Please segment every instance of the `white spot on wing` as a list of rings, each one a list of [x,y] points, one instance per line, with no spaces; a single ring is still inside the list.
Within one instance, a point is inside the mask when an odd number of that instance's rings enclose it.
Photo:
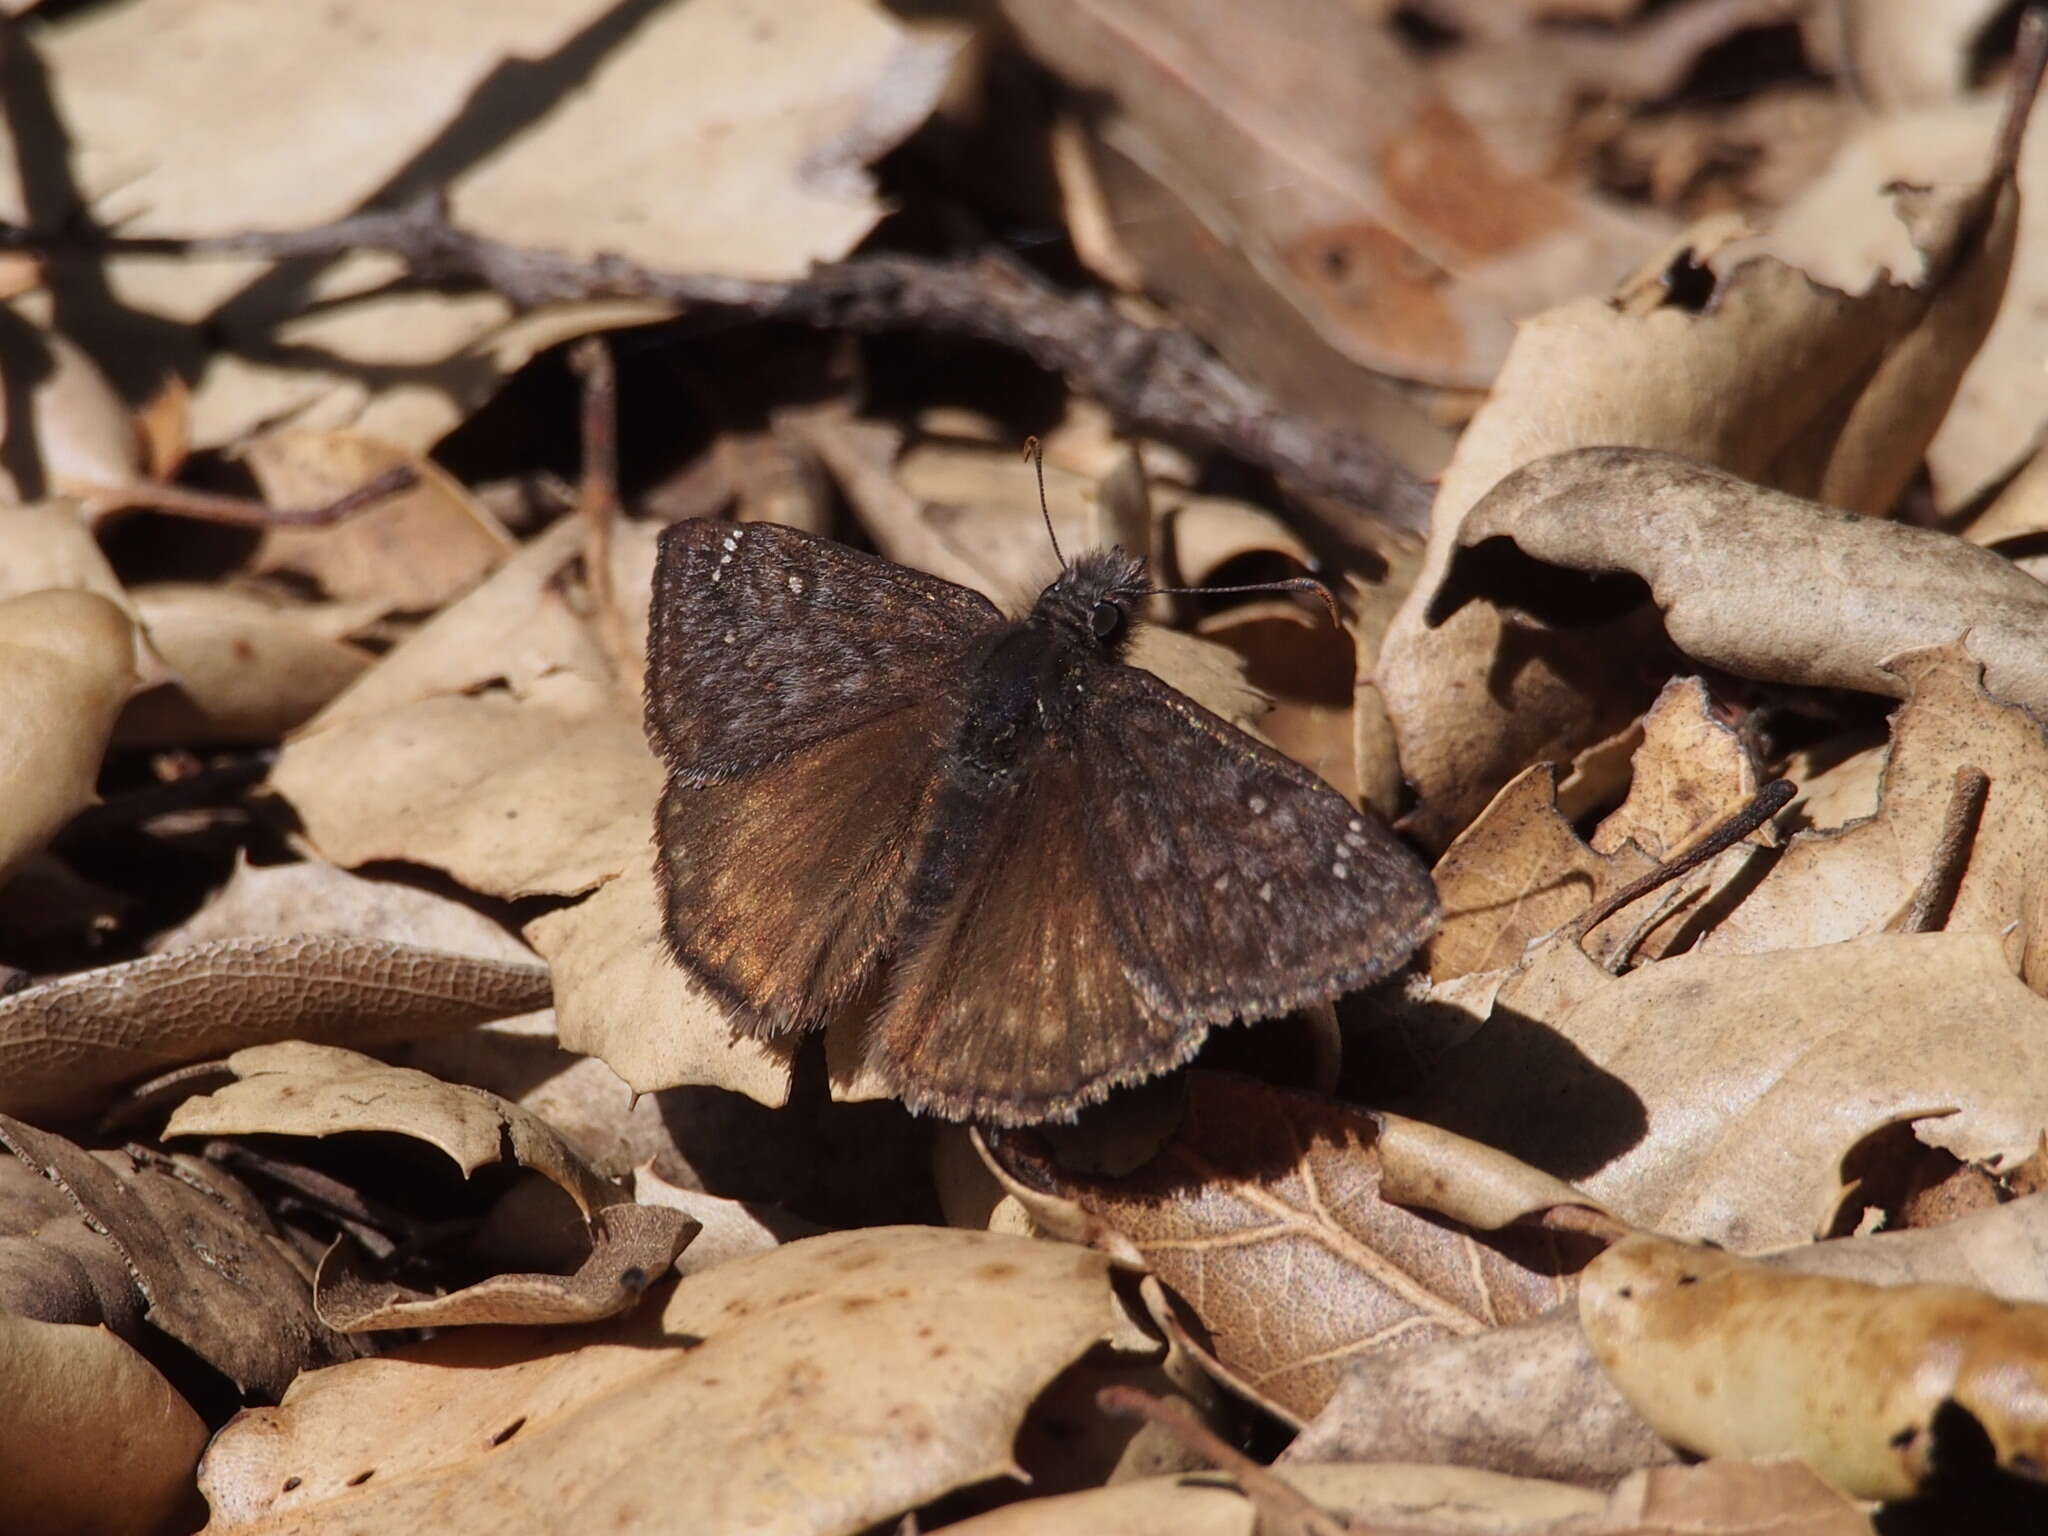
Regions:
[[[1348,831],[1352,833],[1362,833],[1365,829],[1365,824],[1362,819],[1356,818],[1351,818],[1348,823]]]
[[[1263,815],[1268,808],[1269,802],[1262,796],[1254,794],[1248,800],[1248,807],[1253,815]]]
[[[723,634],[723,643],[728,646],[734,645],[736,638],[735,632],[728,630]]]
[[[738,546],[738,540],[736,535],[729,535],[723,541],[723,548],[727,551],[734,551]]]
[[[1263,882],[1259,888],[1258,897],[1262,902],[1270,903],[1272,899],[1273,889],[1271,882]]]
[[[1332,873],[1335,878],[1342,879],[1346,878],[1348,874],[1348,867],[1343,861],[1336,861],[1331,867]]]
[[[792,594],[801,595],[804,589],[804,584],[800,576],[792,575],[787,578],[788,588]]]
[[[1212,887],[1216,892],[1221,893],[1227,889],[1229,878],[1227,872],[1217,876],[1213,883]]]

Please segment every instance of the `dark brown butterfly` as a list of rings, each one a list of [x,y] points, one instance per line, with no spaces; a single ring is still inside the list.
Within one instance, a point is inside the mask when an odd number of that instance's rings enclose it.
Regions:
[[[1123,657],[1146,586],[1144,564],[1115,550],[1090,552],[1062,570],[1022,618],[1009,619],[975,591],[778,525],[686,521],[662,534],[655,578],[647,686],[647,733],[669,770],[655,828],[665,930],[674,957],[732,1010],[739,1030],[766,1037],[817,1026],[859,990],[885,956],[894,968],[867,1039],[870,1064],[911,1109],[1014,1125],[1058,1118],[1189,1059],[1213,1025],[1269,1017],[1374,981],[1403,961],[1435,922],[1429,875],[1392,835],[1295,762],[1251,739]]]

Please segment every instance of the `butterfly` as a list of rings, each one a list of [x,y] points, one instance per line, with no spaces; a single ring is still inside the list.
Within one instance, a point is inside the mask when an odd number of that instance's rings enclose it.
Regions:
[[[1400,965],[1435,924],[1431,878],[1395,836],[1308,771],[1123,659],[1149,587],[1143,562],[1110,548],[1077,557],[1015,618],[970,589],[787,527],[688,520],[660,536],[649,637],[645,727],[668,772],[654,831],[664,936],[675,961],[729,1009],[736,1032],[774,1038],[822,1025],[889,966],[864,1042],[868,1064],[911,1110],[1006,1125],[1072,1118],[1084,1106],[1187,1061],[1214,1025],[1271,1017],[1367,984]]]

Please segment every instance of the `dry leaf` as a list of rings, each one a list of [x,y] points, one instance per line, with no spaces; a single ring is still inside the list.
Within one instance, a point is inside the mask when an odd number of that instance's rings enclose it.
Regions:
[[[1879,1287],[1814,1275],[1788,1275],[1731,1255],[1646,1235],[1624,1240],[1587,1266],[1580,1294],[1580,1317],[1601,1363],[1633,1405],[1675,1444],[1702,1455],[1797,1455],[1854,1498],[1900,1498],[1917,1490],[1932,1470],[1939,1437],[1938,1413],[1951,1403],[1973,1416],[1989,1438],[1999,1465],[2028,1474],[2048,1458],[2048,1388],[2048,1309],[1950,1286]]]
[[[1281,1459],[1283,1467],[1302,1462],[1381,1460],[1446,1463],[1521,1477],[1544,1477],[1605,1488],[1627,1473],[1677,1457],[1601,1372],[1574,1315],[1563,1307],[1540,1318],[1468,1337],[1439,1340],[1350,1373]]]
[[[2048,1004],[2013,974],[1994,935],[1887,934],[1810,948],[1741,956],[1681,954],[1611,981],[1570,945],[1554,946],[1494,1000],[1489,1024],[1438,1061],[1429,1085],[1402,1109],[1493,1145],[1573,1182],[1625,1220],[1751,1251],[1803,1242],[1830,1228],[1842,1197],[1843,1161],[1871,1135],[1907,1122],[1921,1141],[1993,1169],[2025,1159],[2048,1124],[2038,1087],[2048,1070]]]
[[[333,1037],[364,1047],[458,1029],[546,1005],[550,995],[547,970],[344,935],[222,940],[63,977],[0,998],[0,1109],[53,1122],[88,1113],[119,1084],[156,1070],[268,1040]]]
[[[308,605],[267,600],[252,593],[214,585],[164,584],[137,588],[132,595],[135,612],[172,677],[130,701],[116,725],[115,740],[124,746],[270,742],[305,723],[372,663],[365,650],[332,637],[305,611]]]
[[[12,722],[0,791],[6,814],[0,822],[0,879],[43,846],[79,810],[93,802],[101,761],[117,714],[134,686],[135,632],[117,606],[92,592],[52,589],[0,600],[0,717]]]
[[[590,2],[519,11],[387,7],[361,0],[261,22],[222,0],[173,0],[174,10],[70,15],[35,39],[57,92],[77,174],[97,224],[205,231],[302,226],[447,185],[460,218],[502,236],[581,251],[616,250],[660,266],[783,277],[847,254],[883,211],[863,167],[916,127],[942,90],[959,34],[943,27],[911,29],[864,0],[803,0],[802,8],[745,0],[628,10]],[[107,266],[121,310],[71,294],[90,322],[77,339],[144,381],[173,370],[197,379],[192,430],[197,447],[219,446],[287,417],[316,426],[356,425],[412,450],[425,449],[487,399],[506,376],[548,345],[618,321],[619,304],[570,306],[582,313],[517,319],[497,295],[388,292],[389,259],[362,255],[321,267],[118,259]],[[164,27],[209,41],[203,51],[165,55]],[[9,190],[0,212],[22,222],[23,196]]]
[[[1642,724],[1642,740],[1633,753],[1629,798],[1603,822],[1590,843],[1581,840],[1559,808],[1555,771],[1548,764],[1532,767],[1509,783],[1447,849],[1432,872],[1447,916],[1428,949],[1431,975],[1439,980],[1518,964],[1529,945],[1678,852],[1755,798],[1756,774],[1734,732],[1713,717],[1704,687],[1697,678],[1669,682]],[[1601,924],[1593,953],[1604,960],[1624,953],[1655,958],[1672,936],[1669,928],[1656,935],[1656,906]],[[1658,906],[1673,913],[1699,899],[1717,873],[1713,865],[1667,889]],[[1722,879],[1746,863],[1746,854],[1737,854]]]
[[[128,484],[141,472],[141,443],[123,401],[90,357],[68,337],[32,326],[11,310],[0,322],[0,373],[8,382],[5,465],[0,465],[0,492],[9,502],[34,502],[52,494]]]
[[[661,1177],[651,1164],[634,1169],[634,1198],[642,1204],[664,1206],[680,1211],[697,1223],[700,1230],[675,1262],[680,1273],[688,1274],[778,1247],[785,1243],[821,1233],[818,1226],[779,1208],[721,1197],[681,1186]]]
[[[2048,935],[2036,871],[2048,846],[2048,740],[2034,715],[1986,694],[1976,660],[1959,644],[1894,657],[1887,669],[1911,693],[1894,718],[1874,815],[1845,826],[1800,832],[1752,892],[1700,945],[1705,953],[1735,953],[1823,944],[1879,932],[1900,921],[1931,874],[1942,882],[1947,901],[1937,920],[1943,930],[1996,935],[2012,965],[2038,990],[2048,985]],[[1989,780],[1973,829],[1961,848],[1949,848],[1959,767],[1979,768]]]
[[[1489,1243],[1383,1200],[1375,1117],[1323,1099],[1198,1070],[1188,1076],[1186,1113],[1171,1137],[1146,1164],[1115,1178],[1072,1173],[1042,1152],[998,1150],[1013,1189],[1040,1221],[1044,1196],[1080,1207],[1092,1242],[1148,1268],[1182,1297],[1201,1321],[1217,1359],[1236,1385],[1289,1421],[1303,1423],[1322,1408],[1350,1363],[1447,1337],[1467,1336],[1539,1313],[1569,1295],[1565,1261],[1548,1233],[1521,1233]]]
[[[1510,1478],[1467,1468],[1396,1464],[1347,1466],[1303,1464],[1288,1468],[1283,1481],[1360,1532],[1397,1528],[1405,1536],[1432,1536],[1482,1531],[1518,1536],[1552,1532],[1560,1521],[1598,1512],[1606,1502],[1590,1490],[1536,1480]],[[1152,1479],[1055,1498],[1031,1500],[949,1526],[960,1536],[1275,1536],[1237,1480],[1221,1472]]]
[[[727,1011],[674,963],[662,935],[650,861],[644,859],[580,903],[536,918],[526,929],[527,938],[550,963],[556,992],[558,1029],[565,1047],[598,1056],[638,1093],[683,1084],[715,1084],[773,1106],[788,1101],[792,1055],[788,1046],[734,1034]]]
[[[1014,1473],[1011,1445],[1033,1401],[1056,1374],[1119,1329],[1104,1257],[1064,1245],[934,1229],[883,1228],[811,1238],[682,1279],[656,1316],[646,1309],[597,1332],[472,1330],[346,1368],[302,1376],[279,1408],[244,1415],[214,1440],[201,1473],[216,1536],[314,1528],[408,1529],[458,1516],[461,1529],[501,1530],[545,1506],[563,1523],[693,1533],[749,1526],[849,1536],[958,1487]]]
[[[370,879],[317,861],[264,866],[250,864],[244,854],[225,885],[191,918],[158,936],[151,947],[161,953],[245,937],[337,934],[531,967],[534,954],[496,922],[471,907],[420,887],[393,880]]]
[[[347,1242],[323,1261],[315,1288],[315,1305],[323,1320],[344,1333],[381,1328],[490,1323],[556,1323],[604,1318],[634,1305],[649,1282],[664,1272],[697,1226],[678,1211],[633,1206],[625,1194],[602,1179],[545,1121],[509,1101],[337,1048],[296,1041],[240,1050],[226,1060],[237,1081],[207,1095],[187,1099],[170,1115],[163,1136],[293,1135],[322,1137],[347,1132],[384,1131],[427,1142],[446,1153],[467,1178],[483,1166],[505,1161],[540,1174],[568,1195],[589,1227],[589,1255],[574,1275],[502,1273],[442,1297],[374,1275]]]
[[[448,473],[418,455],[359,433],[284,431],[259,436],[246,450],[246,460],[269,504],[286,508],[323,507],[395,468],[410,468],[418,482],[328,527],[266,529],[253,563],[259,572],[287,571],[309,577],[333,598],[374,599],[395,610],[433,610],[476,584],[509,553],[514,543],[495,518]]]
[[[1240,18],[1196,17],[1150,0],[1008,0],[1003,9],[1031,48],[1074,85],[1112,99],[1127,120],[1120,147],[1142,140],[1152,162],[1217,233],[1248,255],[1263,278],[1314,324],[1327,346],[1380,371],[1451,384],[1484,385],[1508,344],[1511,317],[1614,280],[1657,241],[1655,224],[1503,163],[1387,32],[1361,12],[1323,0],[1294,0],[1267,25]]]
[[[87,1151],[60,1137],[0,1115],[0,1141],[22,1161],[63,1187],[92,1224],[122,1256],[147,1303],[146,1320],[185,1346],[244,1391],[273,1399],[304,1369],[348,1359],[356,1352],[346,1339],[323,1326],[312,1310],[309,1279],[255,1202],[223,1174],[195,1161]]]
[[[1907,683],[1885,664],[1902,652],[1934,647],[1966,636],[1993,692],[2019,703],[2048,710],[2048,671],[2037,640],[2048,619],[2048,588],[1994,553],[1932,530],[1844,515],[1672,455],[1628,449],[1583,449],[1537,461],[1508,476],[1467,515],[1458,538],[1467,549],[1503,537],[1537,560],[1588,573],[1628,572],[1648,583],[1671,639],[1691,657],[1746,676],[1807,686],[1842,687],[1901,697]]]
[[[157,1370],[123,1340],[101,1328],[44,1322],[0,1311],[0,1374],[12,1385],[0,1414],[0,1471],[8,1528],[19,1536],[118,1536],[185,1527],[192,1517],[192,1476],[207,1438],[207,1426]]]
[[[1953,196],[1902,199],[1884,209],[1905,235],[1914,266],[1877,259],[1865,246],[1820,282],[1795,264],[1816,242],[1745,241],[1728,221],[1698,227],[1610,301],[1581,298],[1523,324],[1489,398],[1465,434],[1438,491],[1426,568],[1388,636],[1380,674],[1408,773],[1422,794],[1413,825],[1428,842],[1441,845],[1534,756],[1559,757],[1613,730],[1626,692],[1641,687],[1626,670],[1642,643],[1612,624],[1564,631],[1518,619],[1488,604],[1469,605],[1446,623],[1429,625],[1468,510],[1509,472],[1547,455],[1602,444],[1681,453],[1759,484],[1878,511],[1890,506],[1914,466],[1901,444],[1927,443],[1973,345],[1964,321],[1989,321],[1982,299],[2002,285],[2012,231],[2010,186],[1995,169]],[[1711,299],[1696,313],[1663,275],[1705,268]],[[1947,350],[1935,370],[1910,365],[1938,331]]]

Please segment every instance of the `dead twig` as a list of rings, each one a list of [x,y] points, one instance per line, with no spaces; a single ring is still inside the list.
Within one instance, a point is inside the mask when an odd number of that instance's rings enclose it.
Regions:
[[[155,481],[110,486],[76,485],[66,488],[101,514],[124,510],[152,510],[207,522],[249,528],[332,526],[390,497],[414,488],[420,482],[417,470],[401,464],[388,469],[321,506],[305,508],[279,508],[254,499],[211,493]]]
[[[722,310],[753,319],[863,332],[918,330],[973,338],[1015,349],[1108,407],[1130,431],[1233,454],[1303,488],[1366,508],[1396,527],[1423,527],[1430,498],[1428,488],[1364,436],[1314,425],[1289,414],[1187,332],[1129,321],[1101,295],[1063,293],[1001,252],[944,260],[880,253],[823,266],[798,279],[762,280],[660,271],[609,253],[583,258],[549,249],[512,244],[454,226],[442,196],[435,193],[396,208],[367,212],[312,228],[193,237],[45,233],[0,223],[0,247],[62,256],[329,258],[367,248],[400,257],[417,286],[493,289],[522,309],[580,300],[630,298],[668,304],[680,311]]]

